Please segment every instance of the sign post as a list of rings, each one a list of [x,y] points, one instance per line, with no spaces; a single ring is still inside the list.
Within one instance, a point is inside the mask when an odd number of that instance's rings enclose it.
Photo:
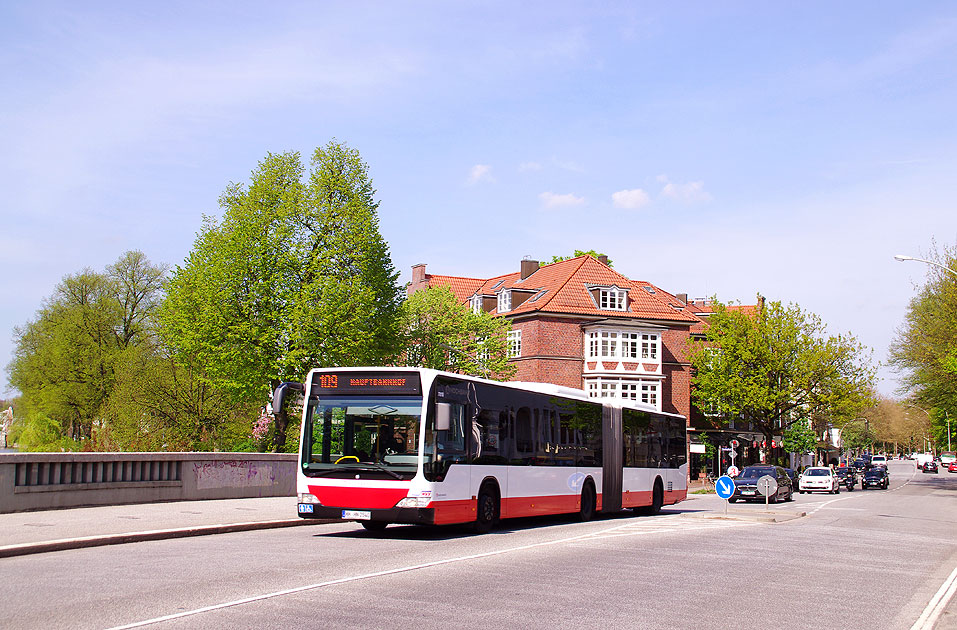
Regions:
[[[715,483],[715,489],[718,496],[726,501],[725,506],[725,514],[727,514],[728,508],[728,501],[734,493],[735,487],[733,479],[727,475],[723,475],[717,479]]]
[[[770,475],[764,475],[757,480],[757,489],[761,494],[765,496],[766,502],[766,510],[768,506],[770,495],[776,492],[778,485],[776,479]]]

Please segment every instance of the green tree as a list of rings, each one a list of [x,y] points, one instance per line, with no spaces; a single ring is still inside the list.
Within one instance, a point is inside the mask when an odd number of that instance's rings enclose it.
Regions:
[[[817,435],[806,422],[794,422],[784,430],[782,437],[782,446],[786,451],[799,454],[804,454],[813,452],[817,443]]]
[[[254,446],[249,438],[249,419],[259,410],[250,404],[236,403],[223,391],[210,383],[197,359],[191,358],[175,361],[161,348],[140,345],[128,348],[119,356],[115,366],[116,385],[105,407],[105,414],[109,420],[101,440],[117,450],[148,451],[224,451],[251,450]]]
[[[163,337],[181,363],[195,358],[205,368],[205,378],[237,402],[251,404],[265,401],[268,391],[284,380],[302,380],[312,367],[373,365],[393,360],[400,346],[398,314],[402,296],[387,246],[378,231],[377,205],[367,166],[356,151],[334,141],[315,150],[306,182],[299,153],[269,154],[252,173],[249,184],[231,184],[221,198],[222,220],[207,218],[184,265],[174,271],[161,314]],[[288,417],[284,410],[276,418],[275,448],[284,449]]]
[[[550,263],[542,263],[542,267],[546,264],[552,264],[573,258],[585,255],[590,255],[595,258],[605,255],[592,250],[585,251],[576,249],[572,256],[552,256]],[[608,266],[613,267],[613,261],[608,258]]]
[[[15,331],[14,359],[8,367],[10,385],[21,392],[25,410],[23,420],[34,424],[37,430],[26,434],[28,442],[31,436],[46,436],[51,422],[58,424],[60,435],[85,448],[96,448],[94,431],[105,426],[104,406],[115,386],[115,363],[124,348],[144,341],[149,335],[147,322],[159,299],[165,267],[150,264],[141,252],[127,252],[102,274],[89,269],[64,278],[33,320]]]
[[[951,417],[957,416],[957,249],[947,249],[937,253],[936,248],[927,258],[955,272],[928,265],[928,280],[911,301],[903,322],[890,349],[890,362],[901,374],[902,388],[922,407],[937,408]]]
[[[437,369],[506,380],[515,374],[516,367],[507,361],[507,334],[512,326],[507,319],[494,317],[484,312],[476,314],[466,305],[461,303],[448,287],[435,287],[413,293],[404,303],[402,311],[403,329],[405,333],[405,348],[402,361],[407,365]]]
[[[713,409],[722,419],[740,418],[753,423],[769,443],[775,433],[799,422],[806,424],[824,418],[835,420],[852,418],[871,405],[870,393],[875,373],[864,355],[864,348],[851,336],[825,336],[825,328],[818,317],[804,312],[796,305],[783,306],[779,301],[766,304],[755,313],[732,309],[716,301],[714,314],[708,318],[707,341],[692,341],[690,352],[693,374],[693,398],[699,409]]]

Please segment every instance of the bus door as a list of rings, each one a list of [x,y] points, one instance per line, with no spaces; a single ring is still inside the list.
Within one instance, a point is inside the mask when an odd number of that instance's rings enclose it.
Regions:
[[[606,513],[619,512],[622,508],[622,482],[623,450],[624,446],[621,408],[609,405],[602,405],[603,459],[603,476],[601,492],[601,511]]]

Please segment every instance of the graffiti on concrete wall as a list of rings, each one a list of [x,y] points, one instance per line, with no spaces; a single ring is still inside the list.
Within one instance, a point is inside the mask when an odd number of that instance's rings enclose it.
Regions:
[[[278,484],[280,475],[273,465],[256,462],[237,460],[195,462],[193,466],[197,489],[205,489],[227,487],[268,487]]]

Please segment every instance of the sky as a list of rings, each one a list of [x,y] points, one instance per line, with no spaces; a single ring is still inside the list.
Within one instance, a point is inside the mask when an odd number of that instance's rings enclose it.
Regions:
[[[334,139],[360,151],[378,192],[380,227],[403,283],[411,278],[411,265],[425,262],[429,273],[486,278],[519,270],[520,259],[546,260],[581,249],[607,253],[620,273],[674,292],[753,305],[757,293],[819,315],[830,334],[851,334],[873,351],[882,395],[896,396],[899,376],[886,366],[887,351],[929,266],[892,259],[899,253],[925,258],[933,248],[957,245],[957,5],[951,2],[494,2],[128,2],[4,0],[0,10],[0,364],[11,361],[16,327],[30,322],[64,277],[90,268],[101,272],[128,250],[142,250],[153,263],[182,264],[206,215],[221,216],[218,198],[231,182],[244,182],[266,154],[298,150],[306,163],[315,149]]]

